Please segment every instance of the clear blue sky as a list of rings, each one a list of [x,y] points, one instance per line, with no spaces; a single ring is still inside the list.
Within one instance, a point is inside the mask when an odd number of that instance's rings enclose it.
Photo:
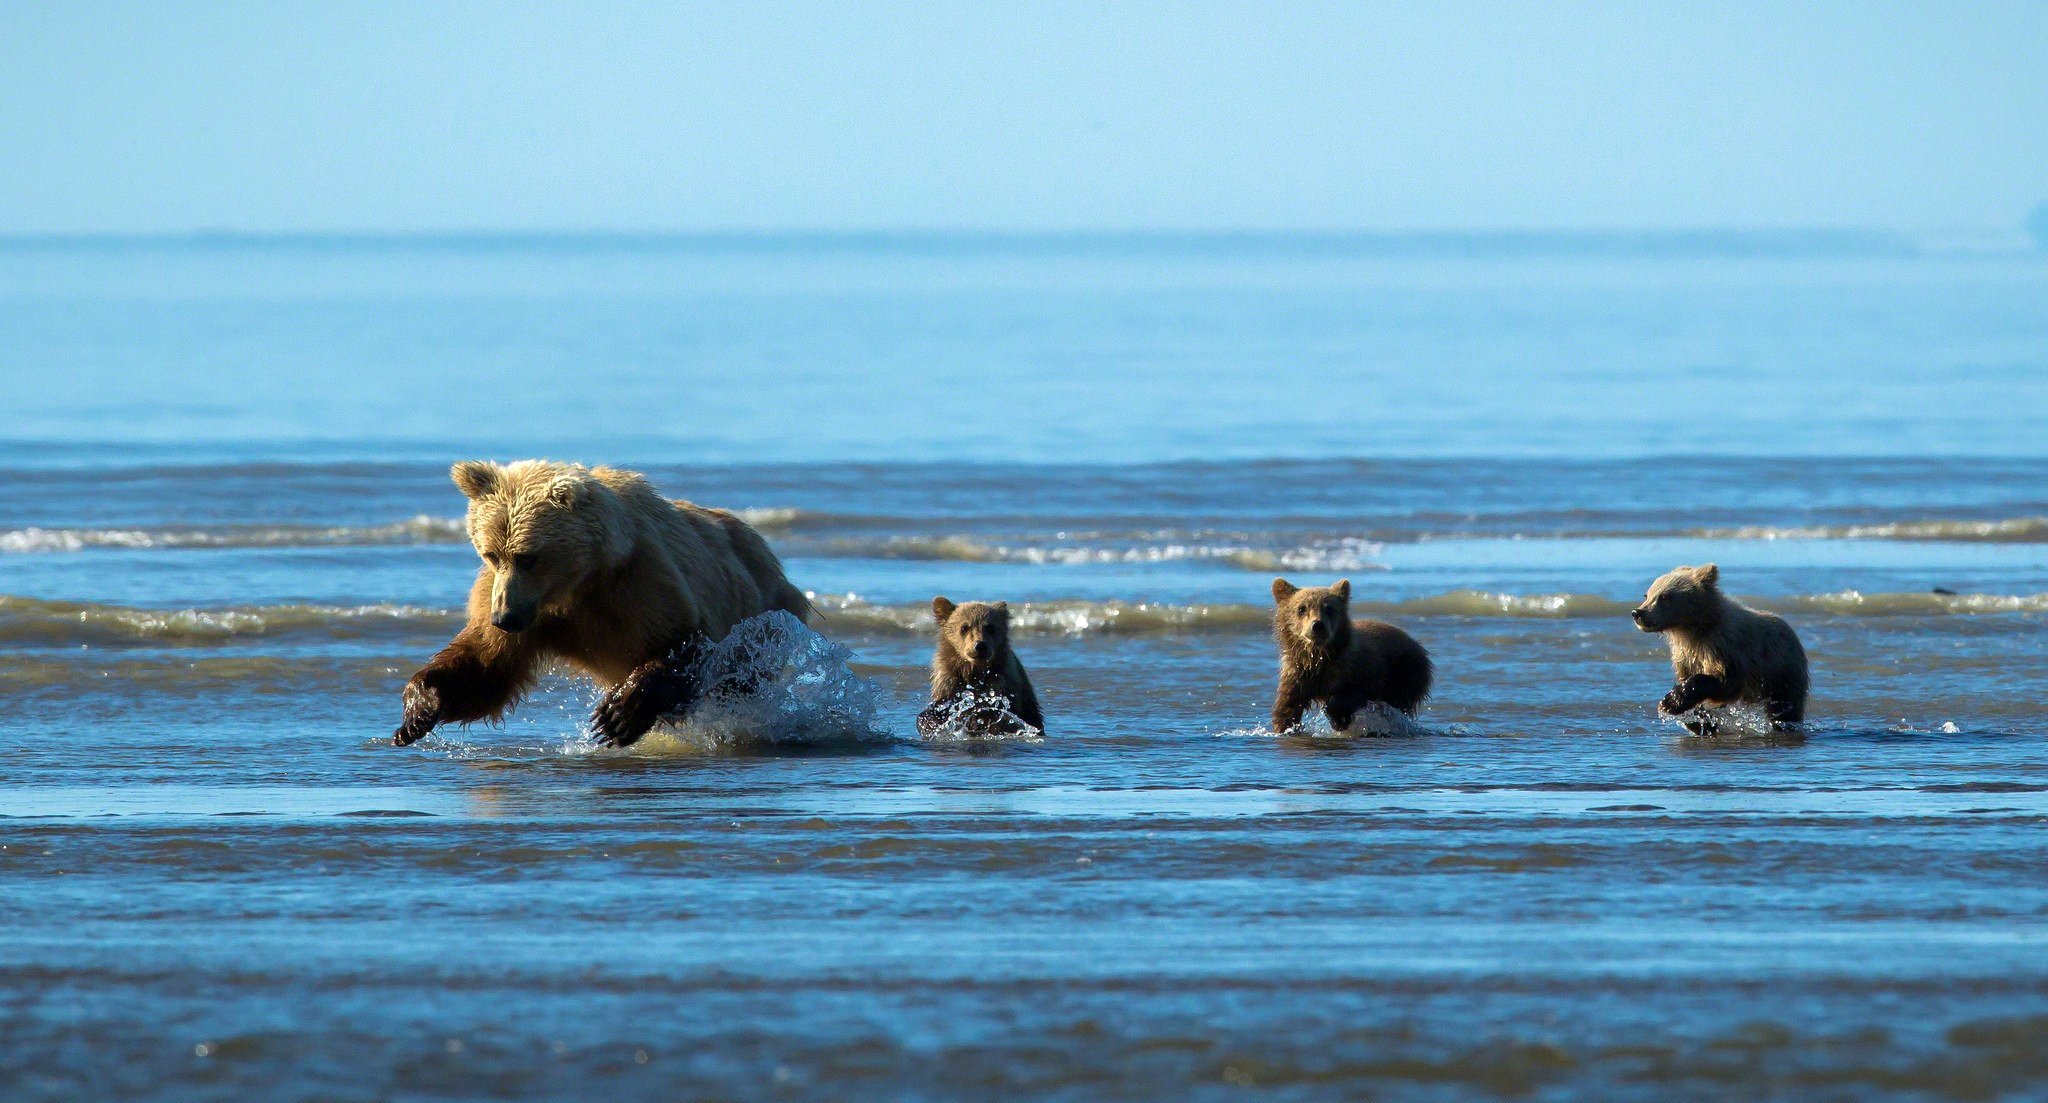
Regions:
[[[2011,228],[2048,195],[2048,3],[1521,3],[1437,5],[1211,3],[739,4],[111,4],[14,0],[0,7],[0,233],[231,230],[1046,229],[1149,228],[1526,229],[1827,226]]]

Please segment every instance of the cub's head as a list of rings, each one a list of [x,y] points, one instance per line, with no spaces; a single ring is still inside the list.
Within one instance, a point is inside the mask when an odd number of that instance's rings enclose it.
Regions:
[[[941,651],[955,656],[976,671],[988,671],[1008,649],[1009,609],[1007,602],[970,602],[957,605],[945,596],[933,598],[932,607],[937,623]]]
[[[1711,563],[1698,567],[1679,567],[1657,579],[1650,587],[1643,603],[1631,611],[1632,619],[1643,632],[1661,632],[1677,628],[1710,624],[1719,614],[1718,567]]]
[[[1290,643],[1313,652],[1321,652],[1340,646],[1352,632],[1348,608],[1352,585],[1344,578],[1329,587],[1297,587],[1283,578],[1276,578],[1271,586],[1275,604],[1275,629],[1283,644]]]
[[[513,633],[528,629],[544,612],[561,611],[583,581],[610,562],[618,538],[614,528],[613,491],[582,466],[532,460],[503,465],[481,461],[458,462],[450,471],[454,482],[468,498],[467,531],[492,580],[490,624]]]

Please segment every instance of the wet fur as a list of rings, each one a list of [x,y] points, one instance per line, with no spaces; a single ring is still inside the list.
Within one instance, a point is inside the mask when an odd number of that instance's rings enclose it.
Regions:
[[[607,690],[591,721],[601,741],[623,745],[635,741],[659,718],[687,708],[697,695],[688,670],[700,644],[721,640],[739,621],[776,608],[806,619],[813,610],[757,532],[730,512],[664,499],[636,472],[530,460],[503,466],[480,462],[457,463],[450,475],[469,500],[467,527],[473,545],[486,559],[469,591],[467,625],[407,683],[403,696],[405,715],[393,742],[411,744],[441,724],[496,720],[511,710],[550,664],[561,662],[593,678]],[[523,625],[517,632],[498,627],[493,621]]]
[[[1007,701],[1010,713],[1042,733],[1045,725],[1029,676],[1008,641],[1009,613],[1007,602],[955,604],[943,596],[932,601],[938,637],[931,669],[931,703],[917,716],[918,731],[929,736],[940,728],[960,695],[998,696]],[[976,644],[986,644],[986,653],[978,658],[975,653]],[[976,731],[968,734],[1008,734],[994,731]]]
[[[1271,722],[1273,732],[1284,732],[1299,726],[1308,708],[1321,705],[1333,729],[1348,729],[1360,708],[1377,702],[1413,716],[1431,689],[1434,668],[1426,649],[1402,629],[1379,621],[1352,621],[1347,610],[1351,591],[1348,579],[1326,588],[1299,588],[1283,579],[1274,579],[1275,632],[1280,654],[1279,684]],[[1316,623],[1323,625],[1323,636],[1312,633]]]
[[[1664,633],[1669,646],[1676,684],[1658,706],[1663,714],[1684,717],[1685,726],[1696,734],[1708,734],[1714,726],[1710,716],[1684,716],[1696,710],[1746,703],[1762,705],[1775,729],[1803,722],[1809,687],[1809,666],[1796,632],[1778,615],[1747,608],[1725,596],[1718,588],[1718,567],[1711,563],[1701,567],[1680,567],[1657,579],[1632,617],[1643,631]]]

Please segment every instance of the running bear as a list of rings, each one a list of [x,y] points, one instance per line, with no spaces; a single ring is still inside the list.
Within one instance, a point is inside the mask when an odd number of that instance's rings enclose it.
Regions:
[[[1630,614],[1641,631],[1667,634],[1676,684],[1658,705],[1662,714],[1681,718],[1687,729],[1697,734],[1711,733],[1716,723],[1707,715],[1684,716],[1699,708],[1720,708],[1740,702],[1762,704],[1774,729],[1802,723],[1809,686],[1808,661],[1795,631],[1779,616],[1746,608],[1723,595],[1718,588],[1718,567],[1712,563],[1699,567],[1679,567],[1654,581],[1643,603]]]
[[[931,702],[916,718],[919,732],[929,737],[946,728],[950,720],[972,735],[1016,734],[1004,714],[986,706],[996,697],[1007,703],[1007,713],[1042,733],[1045,724],[1030,679],[1009,643],[1009,610],[1007,602],[956,604],[942,595],[931,602],[938,631],[931,681]],[[980,699],[962,709],[958,699],[970,693]]]
[[[1279,688],[1272,715],[1272,731],[1283,732],[1299,726],[1307,708],[1320,702],[1333,729],[1347,729],[1362,706],[1378,702],[1412,716],[1431,690],[1433,664],[1424,647],[1399,627],[1375,621],[1351,621],[1348,609],[1351,587],[1347,578],[1328,588],[1300,588],[1279,577],[1271,584],[1275,604],[1275,631],[1280,653]]]
[[[468,624],[404,687],[404,717],[393,738],[400,747],[417,742],[440,724],[499,719],[516,705],[547,665],[558,660],[590,676],[606,689],[590,723],[601,743],[624,746],[636,741],[659,719],[684,712],[700,695],[691,671],[701,646],[721,640],[742,620],[778,609],[807,619],[811,603],[787,581],[779,561],[756,531],[731,513],[663,498],[639,473],[530,460],[504,465],[474,461],[455,464],[450,476],[468,499],[466,530],[482,562],[468,598]]]

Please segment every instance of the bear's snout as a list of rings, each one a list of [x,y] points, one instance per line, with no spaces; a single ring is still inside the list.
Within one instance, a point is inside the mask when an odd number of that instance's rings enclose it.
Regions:
[[[992,653],[992,645],[986,640],[977,640],[972,647],[972,655],[977,662],[983,662],[989,659]]]
[[[1631,610],[1631,618],[1639,628],[1645,631],[1654,631],[1648,620],[1647,609],[1641,606]]]
[[[492,626],[510,633],[520,632],[529,627],[533,618],[530,614],[516,612],[510,609],[506,609],[493,612],[491,619]]]

